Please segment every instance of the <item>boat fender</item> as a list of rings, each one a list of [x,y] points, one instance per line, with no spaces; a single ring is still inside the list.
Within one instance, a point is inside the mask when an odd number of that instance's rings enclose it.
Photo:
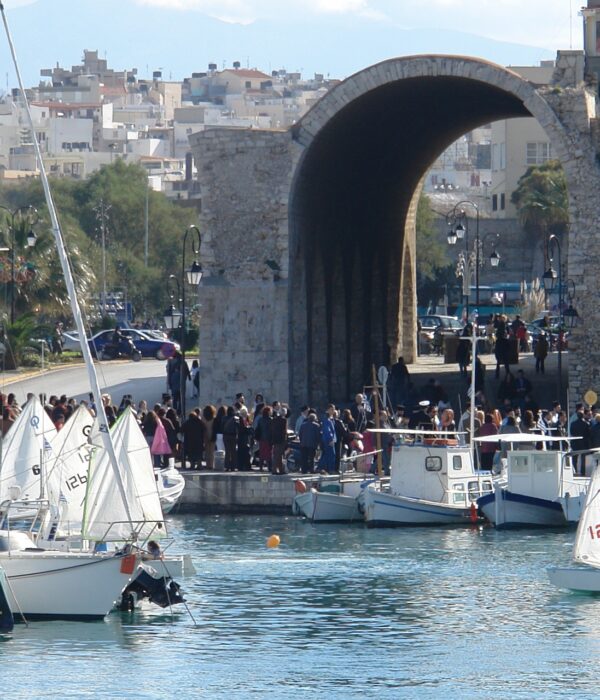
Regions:
[[[300,514],[300,510],[298,504],[297,505],[295,498],[292,502],[292,514],[296,516]]]
[[[472,502],[470,508],[470,519],[472,523],[476,523],[478,520],[478,515],[476,503]]]
[[[296,480],[295,483],[295,491],[300,494],[302,493],[306,493],[307,489],[306,483],[302,480]]]

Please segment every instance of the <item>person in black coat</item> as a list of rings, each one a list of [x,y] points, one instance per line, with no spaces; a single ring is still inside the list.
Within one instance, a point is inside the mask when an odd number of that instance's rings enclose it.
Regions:
[[[572,445],[572,449],[576,451],[590,449],[591,443],[591,431],[590,424],[584,419],[584,410],[578,410],[576,419],[571,424],[570,429],[571,437],[577,437],[581,439],[575,441]],[[585,477],[585,455],[574,455],[573,460],[574,471],[577,473],[579,465],[579,473]]]
[[[307,420],[301,425],[299,433],[301,461],[301,469],[303,474],[314,472],[314,463],[316,450],[320,443],[321,435],[321,429],[316,416],[314,413],[309,413]]]
[[[191,469],[201,469],[204,449],[204,425],[197,410],[195,410],[189,413],[188,417],[184,422],[181,428],[183,436],[183,446],[182,467],[186,468],[186,460],[189,460]]]

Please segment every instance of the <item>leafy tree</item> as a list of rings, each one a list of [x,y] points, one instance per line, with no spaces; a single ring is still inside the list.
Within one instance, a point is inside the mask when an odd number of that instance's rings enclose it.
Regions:
[[[109,207],[106,230],[106,287],[110,290],[126,287],[128,297],[139,314],[151,316],[162,311],[166,304],[165,284],[169,274],[178,272],[181,264],[181,245],[183,233],[189,225],[196,222],[195,210],[181,207],[171,202],[160,192],[148,191],[146,171],[140,166],[117,159],[113,164],[103,167],[86,180],[52,179],[51,187],[82,305],[95,313],[92,301],[103,290],[102,255],[97,208],[101,200]],[[25,183],[2,188],[0,202],[12,209],[30,204],[40,212],[40,220],[36,227],[38,241],[35,248],[25,250],[19,263],[25,265],[30,274],[16,290],[17,311],[35,308],[41,316],[66,319],[71,315],[59,261],[56,253],[41,183],[35,179]],[[145,203],[147,194],[149,207],[148,266],[144,264],[145,238]],[[3,268],[9,259],[0,256],[0,282]]]
[[[549,234],[561,235],[567,230],[569,221],[568,210],[568,196],[565,176],[560,161],[552,160],[538,166],[530,166],[519,180],[517,189],[511,194],[511,201],[517,208],[519,220],[525,231],[543,240]]]
[[[428,304],[431,299],[435,299],[440,296],[439,290],[446,285],[455,283],[452,265],[448,260],[446,250],[434,226],[434,214],[430,206],[430,201],[426,194],[422,194],[418,204],[416,218],[416,244],[417,266],[417,295],[419,303],[423,305]]]

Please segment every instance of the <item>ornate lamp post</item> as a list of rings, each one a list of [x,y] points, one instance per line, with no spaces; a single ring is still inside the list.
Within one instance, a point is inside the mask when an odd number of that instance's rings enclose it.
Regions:
[[[576,289],[573,280],[569,279],[563,285],[562,274],[561,247],[558,237],[553,234],[548,237],[547,244],[547,253],[549,265],[543,276],[544,284],[551,292],[556,288],[558,295],[558,306],[559,324],[558,331],[558,379],[557,383],[558,401],[562,401],[562,352],[565,327],[572,329],[576,326],[580,318],[578,313],[573,304]],[[569,305],[565,310],[564,293],[567,286],[567,296]],[[557,256],[557,271],[553,266],[555,252]]]
[[[193,225],[184,232],[182,251],[182,265],[180,281],[173,275],[168,278],[175,281],[178,292],[178,298],[181,303],[181,311],[176,310],[173,304],[166,311],[164,317],[166,329],[173,330],[181,326],[181,345],[182,365],[180,375],[180,390],[181,414],[184,418],[186,414],[186,359],[185,350],[186,328],[186,306],[185,297],[186,283],[189,283],[192,287],[197,288],[202,278],[202,268],[198,260],[201,246],[201,235],[199,229]],[[186,252],[189,234],[192,234],[191,248],[195,259],[190,267],[186,270]],[[169,294],[172,301],[174,294]]]
[[[0,209],[6,212],[6,217],[8,224],[8,231],[10,243],[11,263],[11,292],[10,321],[12,325],[15,319],[16,297],[15,291],[16,283],[15,271],[16,263],[16,231],[20,224],[22,230],[29,224],[29,232],[25,239],[25,246],[31,248],[35,246],[37,240],[37,236],[33,229],[39,218],[37,210],[31,205],[23,206],[11,211],[8,207],[0,205]]]
[[[446,216],[446,221],[449,227],[447,238],[449,245],[454,245],[459,241],[464,241],[464,250],[459,253],[457,262],[456,275],[463,278],[463,295],[466,299],[465,304],[467,320],[469,316],[469,299],[472,273],[475,275],[476,304],[479,308],[480,299],[479,271],[484,262],[484,246],[486,239],[493,235],[498,239],[498,234],[487,234],[482,241],[480,240],[479,225],[479,209],[476,203],[469,200],[464,200],[457,203]],[[467,204],[475,210],[475,238],[473,249],[469,252],[469,220],[464,208]],[[498,267],[500,260],[500,256],[494,248],[489,260],[492,267]]]

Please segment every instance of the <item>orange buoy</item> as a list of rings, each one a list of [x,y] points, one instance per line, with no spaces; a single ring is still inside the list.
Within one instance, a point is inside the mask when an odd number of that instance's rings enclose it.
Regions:
[[[295,483],[295,491],[300,494],[304,493],[307,491],[307,487],[306,483],[302,480],[296,480]]]
[[[477,505],[473,502],[472,501],[470,508],[470,519],[472,523],[476,523],[478,520]]]
[[[272,534],[267,540],[266,544],[268,548],[275,548],[279,546],[280,542],[280,538],[277,534]]]

